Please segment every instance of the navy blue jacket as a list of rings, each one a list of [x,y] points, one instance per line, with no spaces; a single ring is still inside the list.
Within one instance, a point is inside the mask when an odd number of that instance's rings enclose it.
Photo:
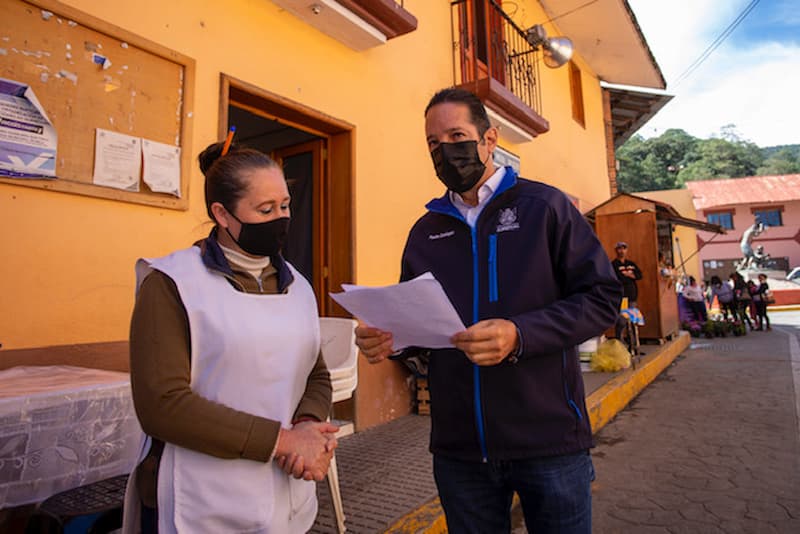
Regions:
[[[508,166],[503,180],[471,229],[446,194],[426,205],[428,211],[411,229],[403,256],[401,279],[406,281],[430,270],[441,284],[466,326],[488,318],[506,318],[518,325],[523,351],[517,363],[506,360],[495,366],[472,365],[463,352],[453,349],[432,350],[428,366],[432,424],[430,452],[468,461],[520,459],[574,453],[593,446],[576,344],[599,334],[616,321],[622,289],[609,260],[589,225],[563,192],[544,184],[517,178],[516,173]]]

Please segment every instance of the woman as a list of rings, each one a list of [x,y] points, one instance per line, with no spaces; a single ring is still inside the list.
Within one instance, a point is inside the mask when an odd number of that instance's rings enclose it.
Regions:
[[[317,510],[314,481],[323,479],[336,444],[333,434],[338,428],[326,422],[331,403],[331,382],[321,355],[316,301],[310,285],[279,253],[287,234],[290,212],[288,190],[281,169],[272,159],[255,150],[232,147],[228,154],[220,143],[209,146],[198,158],[206,180],[205,190],[207,213],[216,224],[208,237],[191,247],[154,260],[139,260],[136,267],[138,290],[131,326],[131,381],[136,412],[147,438],[142,460],[129,480],[125,519],[126,532],[191,532],[305,532],[312,526]]]
[[[733,291],[729,283],[723,283],[719,276],[714,275],[711,279],[712,303],[715,296],[720,306],[720,310],[726,320],[727,320],[730,314],[735,320],[736,314],[733,305],[734,298]]]
[[[688,285],[684,287],[682,294],[687,301],[690,309],[696,321],[705,322],[707,319],[705,300],[702,290],[697,284],[696,279],[691,275],[688,280]]]
[[[751,297],[745,281],[742,275],[737,272],[735,272],[730,275],[730,279],[732,280],[734,291],[734,305],[738,318],[749,326],[751,331],[753,330],[753,325],[750,316],[749,310],[751,301]]]
[[[762,330],[764,327],[764,322],[766,322],[766,330],[771,331],[770,319],[767,314],[767,308],[771,295],[767,281],[767,276],[762,273],[758,275],[759,284],[753,298],[756,309],[758,328],[755,330]]]

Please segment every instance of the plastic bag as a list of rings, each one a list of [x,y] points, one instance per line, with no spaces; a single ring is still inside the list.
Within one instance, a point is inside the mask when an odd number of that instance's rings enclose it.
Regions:
[[[597,351],[592,357],[590,364],[591,371],[602,372],[615,372],[630,367],[631,363],[631,355],[623,344],[617,339],[609,339],[599,345]]]

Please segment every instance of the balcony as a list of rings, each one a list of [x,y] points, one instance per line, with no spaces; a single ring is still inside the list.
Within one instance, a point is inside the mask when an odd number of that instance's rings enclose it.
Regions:
[[[271,0],[276,4],[320,31],[341,42],[356,51],[362,51],[386,43],[386,41],[413,31],[417,28],[417,19],[403,8],[403,0]]]
[[[541,101],[539,67],[541,60],[541,51],[531,46],[526,39],[524,31],[516,25],[495,0],[452,0],[451,5],[451,23],[453,38],[454,62],[454,85],[473,92],[482,99],[492,120],[501,126],[501,134],[513,142],[526,142],[549,130],[549,123],[540,115]]]

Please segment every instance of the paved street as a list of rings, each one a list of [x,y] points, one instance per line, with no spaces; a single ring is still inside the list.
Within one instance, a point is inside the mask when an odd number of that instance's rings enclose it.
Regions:
[[[695,339],[693,345],[622,413],[598,434],[594,458],[598,478],[593,485],[594,533],[599,534],[620,532],[653,533],[777,532],[800,533],[800,443],[798,431],[798,377],[800,373],[800,312],[773,313],[773,332],[754,332],[739,338]],[[794,373],[790,346],[794,351]]]

